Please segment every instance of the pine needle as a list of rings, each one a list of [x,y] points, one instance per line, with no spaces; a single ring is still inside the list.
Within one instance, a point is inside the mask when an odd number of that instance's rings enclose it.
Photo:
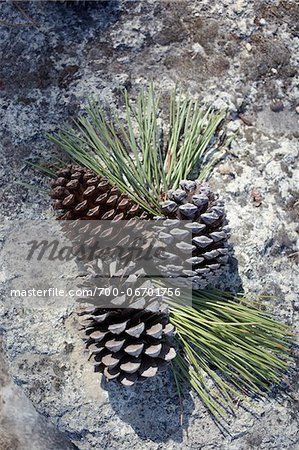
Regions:
[[[164,193],[169,189],[178,187],[180,180],[188,178],[196,165],[201,179],[206,178],[216,159],[220,157],[227,144],[225,139],[213,146],[226,115],[225,111],[215,112],[210,109],[205,110],[200,108],[197,101],[175,89],[170,97],[169,106],[170,127],[167,134],[165,125],[160,118],[159,99],[155,93],[154,86],[150,85],[149,89],[140,92],[135,103],[129,99],[127,91],[123,90],[124,118],[112,107],[95,99],[89,99],[85,114],[74,121],[72,128],[66,127],[54,135],[47,136],[78,163],[92,170],[99,175],[104,176],[122,192],[126,193],[137,203],[152,214],[160,214],[160,202]],[[161,136],[166,135],[167,147],[163,147]],[[212,151],[213,157],[210,161],[208,155]]]
[[[290,346],[292,339],[292,333],[288,327],[277,322],[270,317],[253,306],[250,300],[214,289],[207,291],[193,291],[193,305],[184,307],[173,303],[169,304],[171,321],[176,328],[180,347],[184,357],[180,354],[173,363],[176,379],[182,382],[187,379],[191,385],[196,391],[205,405],[216,418],[225,418],[228,411],[234,411],[234,401],[241,398],[244,402],[248,396],[262,396],[266,394],[274,383],[278,383],[290,365]]]
[[[40,186],[37,186],[32,184],[19,181],[16,181],[15,184],[26,188],[30,191],[36,191],[45,193],[49,195],[50,194],[50,190],[49,189],[45,189]]]
[[[50,167],[43,164],[43,165],[38,164],[27,161],[27,165],[28,164],[32,167],[40,172],[41,172],[53,178],[55,178],[56,177],[55,170],[51,169]]]

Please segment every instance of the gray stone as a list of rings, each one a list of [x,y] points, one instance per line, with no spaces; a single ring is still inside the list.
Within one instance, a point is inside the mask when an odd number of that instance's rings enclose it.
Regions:
[[[0,111],[1,118],[0,215],[9,218],[46,218],[52,216],[48,197],[43,191],[29,190],[15,181],[47,188],[46,178],[28,166],[27,161],[49,161],[53,155],[61,155],[44,137],[44,132],[51,132],[76,115],[91,94],[98,95],[112,105],[118,104],[117,87],[127,87],[133,96],[141,86],[153,79],[162,95],[161,102],[176,82],[185,86],[202,101],[229,110],[232,122],[242,111],[252,117],[254,126],[248,127],[245,123],[231,124],[230,129],[239,128],[239,133],[223,164],[229,164],[229,174],[218,165],[210,181],[213,188],[225,199],[235,253],[227,278],[236,287],[240,277],[246,293],[272,295],[276,297],[263,300],[263,306],[281,321],[298,326],[296,255],[298,195],[298,172],[295,164],[298,159],[298,117],[293,107],[299,97],[295,68],[299,50],[296,28],[298,21],[298,2],[237,2],[230,0],[194,0],[190,2],[163,2],[159,0],[128,2],[121,1],[89,2],[85,8],[50,2],[24,2],[23,7],[35,23],[30,27],[8,27],[1,24]],[[14,309],[4,295],[1,305],[1,328],[4,332],[5,350],[9,372],[19,387],[11,387],[25,393],[32,403],[14,402],[6,389],[0,392],[7,402],[1,413],[0,427],[9,415],[22,431],[29,419],[25,411],[38,411],[80,449],[126,450],[130,448],[157,450],[201,449],[226,450],[293,450],[298,448],[298,375],[291,371],[284,381],[290,388],[287,394],[277,389],[266,399],[254,403],[255,415],[236,405],[236,417],[229,419],[227,427],[230,434],[223,435],[196,396],[187,392],[183,402],[184,414],[183,427],[179,423],[180,405],[173,380],[169,371],[131,389],[101,382],[98,374],[94,373],[77,330],[79,325],[73,300],[68,298],[60,308]],[[52,428],[44,428],[48,440],[39,445],[40,431],[34,426],[29,440],[23,442],[11,424],[11,435],[1,448],[29,450],[53,450]],[[16,24],[25,20],[11,1],[1,5],[1,19]],[[285,109],[278,114],[270,110],[269,105],[274,97],[282,100]],[[256,189],[264,200],[258,209],[252,203],[251,192]],[[69,443],[59,441],[54,449],[68,448]],[[252,52],[244,50],[244,39],[252,44]],[[7,275],[1,272],[0,279],[4,285],[7,281]],[[267,26],[259,27],[262,17]]]

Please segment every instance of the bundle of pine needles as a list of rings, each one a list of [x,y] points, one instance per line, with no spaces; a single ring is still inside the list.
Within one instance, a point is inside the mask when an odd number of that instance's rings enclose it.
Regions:
[[[96,174],[104,176],[122,192],[127,193],[135,202],[154,215],[160,215],[160,203],[164,193],[171,188],[177,188],[180,180],[187,178],[197,167],[200,181],[205,180],[216,162],[230,143],[221,127],[226,115],[225,111],[218,112],[200,107],[198,100],[175,90],[170,97],[167,126],[160,116],[159,98],[155,94],[154,89],[151,85],[149,90],[140,92],[135,102],[130,101],[127,91],[123,92],[123,109],[122,114],[110,105],[104,104],[95,99],[89,100],[85,113],[75,120],[72,127],[65,127],[50,139],[68,154],[72,160],[90,169]],[[291,337],[289,329],[258,309],[244,296],[229,294],[216,289],[193,292],[193,305],[188,307],[170,303],[171,319],[177,330],[180,352],[173,365],[174,375],[179,391],[183,382],[188,381],[210,411],[217,417],[224,416],[227,410],[232,410],[235,400],[254,395],[263,395],[274,383],[278,383],[289,364],[289,348]]]

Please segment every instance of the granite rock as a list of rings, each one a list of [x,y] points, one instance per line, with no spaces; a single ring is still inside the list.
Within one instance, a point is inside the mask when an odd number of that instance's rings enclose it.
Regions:
[[[46,179],[26,163],[48,160],[59,152],[44,137],[44,132],[52,132],[82,109],[88,95],[95,94],[117,106],[119,87],[126,87],[134,97],[140,86],[154,79],[163,97],[178,82],[202,101],[229,110],[232,132],[237,126],[239,134],[225,159],[215,170],[209,183],[225,198],[239,274],[245,293],[270,294],[275,298],[264,299],[264,305],[277,319],[298,327],[298,307],[296,262],[298,258],[298,115],[295,110],[299,98],[296,67],[299,51],[297,2],[212,0],[167,2],[156,0],[131,2],[119,1],[89,2],[83,7],[50,2],[25,2],[24,8],[33,26],[1,26],[0,108],[1,122],[0,161],[1,216],[12,219],[46,218],[53,216],[45,192],[28,189],[18,182],[47,187]],[[269,397],[255,404],[255,414],[236,406],[236,417],[229,419],[228,434],[222,434],[196,396],[187,392],[184,401],[184,424],[179,424],[180,406],[171,374],[167,373],[132,389],[103,384],[88,362],[79,334],[74,302],[70,299],[61,307],[30,310],[12,307],[4,295],[1,301],[1,326],[3,330],[5,356],[10,375],[32,403],[14,407],[24,411],[33,407],[80,449],[126,450],[132,447],[140,449],[265,450],[293,450],[298,448],[298,371],[291,370],[280,389],[275,388]],[[0,5],[3,20],[14,24],[26,21],[11,2]],[[279,112],[270,111],[272,99],[280,99],[285,107]],[[251,125],[239,119],[241,114],[251,117]],[[7,395],[10,411],[14,409],[12,398]],[[23,444],[22,450],[32,450],[28,442]],[[4,287],[8,274],[2,274],[1,281]],[[40,448],[51,450],[51,442]],[[246,48],[248,41],[252,47],[249,53]],[[21,410],[17,420],[23,421]]]

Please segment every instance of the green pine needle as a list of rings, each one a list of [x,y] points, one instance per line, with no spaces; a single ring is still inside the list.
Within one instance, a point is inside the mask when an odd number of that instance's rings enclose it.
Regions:
[[[207,177],[216,159],[222,155],[229,142],[224,135],[220,136],[219,129],[226,116],[225,112],[213,112],[210,107],[207,111],[199,107],[198,101],[188,96],[183,96],[176,88],[171,95],[169,103],[170,130],[166,131],[160,116],[159,100],[152,85],[147,91],[141,91],[135,102],[131,101],[126,90],[123,91],[123,119],[114,108],[93,99],[89,100],[85,115],[80,116],[74,123],[73,128],[65,128],[53,136],[48,137],[78,163],[89,168],[99,175],[104,176],[122,192],[126,192],[134,201],[153,214],[159,214],[161,197],[171,188],[177,188],[181,180],[189,177],[196,165],[201,182]]]
[[[33,163],[29,161],[26,163],[38,171],[45,174],[50,177],[53,178],[57,177],[56,176],[55,171],[56,170],[58,169],[56,167],[53,171],[53,164],[51,164],[52,167],[47,166],[49,165],[44,164],[40,165],[40,164]]]
[[[182,306],[170,303],[170,320],[176,328],[181,352],[173,363],[173,368],[177,381],[182,382],[187,379],[210,411],[217,418],[225,418],[227,411],[233,411],[236,399],[241,399],[245,401],[247,396],[262,396],[270,389],[272,384],[278,383],[290,364],[290,356],[289,352],[292,335],[288,327],[277,322],[253,306],[252,302],[241,296],[236,296],[214,289],[193,292],[193,306]]]

